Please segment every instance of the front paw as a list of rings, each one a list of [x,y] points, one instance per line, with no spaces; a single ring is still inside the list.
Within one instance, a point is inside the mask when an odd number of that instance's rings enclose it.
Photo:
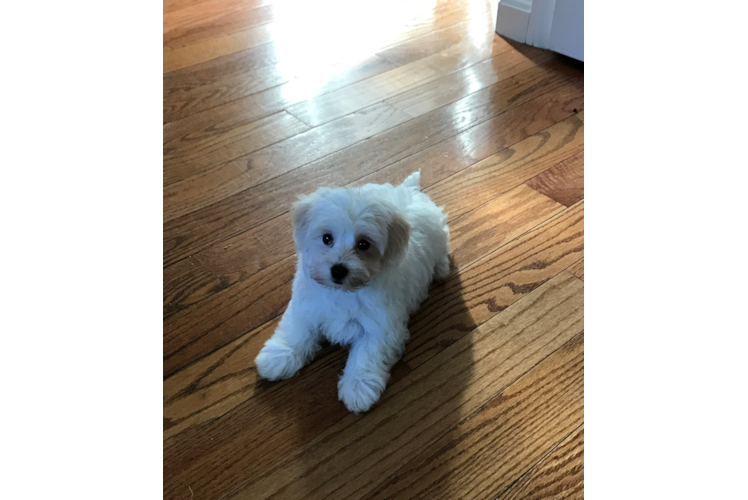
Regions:
[[[303,366],[303,360],[289,347],[285,345],[266,344],[255,359],[255,363],[259,376],[271,381],[275,381],[289,378],[296,374]]]
[[[378,401],[386,386],[386,380],[375,374],[366,374],[358,376],[351,376],[343,375],[338,384],[339,398],[345,405],[349,411],[356,413],[364,412],[370,409],[372,405]]]

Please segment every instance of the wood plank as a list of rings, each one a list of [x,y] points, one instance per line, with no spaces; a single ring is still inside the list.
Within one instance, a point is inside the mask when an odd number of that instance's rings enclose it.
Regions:
[[[208,23],[229,13],[249,10],[267,5],[272,2],[266,0],[210,0],[190,5],[185,5],[181,8],[168,11],[163,14],[163,32],[166,34],[179,29],[186,30],[201,24]]]
[[[385,103],[379,103],[334,121],[330,122],[238,159],[234,163],[240,164],[255,185],[259,184],[367,139],[378,135],[410,120],[410,116]]]
[[[194,67],[175,71],[164,75],[163,106],[164,122],[171,122],[189,115],[230,101],[244,96],[280,85],[288,81],[289,77],[281,73],[276,65],[270,65],[254,70],[248,73],[222,79],[209,83],[200,83],[206,79],[201,77],[193,78],[194,74],[182,72],[188,71]]]
[[[520,236],[563,210],[564,206],[544,196],[538,195],[523,184],[484,204],[458,217],[449,224],[451,255],[454,267],[451,271],[450,277],[479,259],[497,250],[510,241]]]
[[[314,361],[315,370],[302,369],[299,375],[283,384],[273,384],[256,380],[253,361],[262,344],[247,338],[242,346],[231,346],[233,350],[224,352],[223,357],[201,360],[199,370],[190,367],[191,373],[181,372],[165,382],[165,422],[164,441],[165,455],[171,459],[165,462],[164,477],[172,477],[176,472],[192,466],[206,450],[225,446],[236,437],[237,432],[244,434],[259,424],[272,431],[252,444],[252,454],[258,465],[268,467],[284,457],[277,452],[300,443],[346,416],[348,412],[342,404],[336,400],[336,382],[345,362],[347,351],[331,346],[323,349]],[[394,384],[411,372],[405,365],[398,363],[393,368],[390,383]],[[252,403],[237,405],[236,410],[230,411],[231,405],[244,397]],[[211,421],[210,414],[223,416],[216,422]],[[228,427],[233,430],[234,435],[221,432]],[[255,440],[261,436],[255,432],[250,434]],[[170,485],[165,484],[165,498],[169,497],[167,490]],[[198,410],[190,414],[193,402]],[[174,432],[181,426],[182,432]],[[192,487],[201,488],[193,482]]]
[[[457,0],[446,2],[425,3],[421,0],[410,2],[396,1],[385,9],[381,9],[378,25],[369,24],[365,25],[359,23],[356,31],[362,35],[380,39],[376,45],[367,43],[367,47],[378,52],[384,52],[398,46],[404,47],[398,52],[406,56],[398,65],[413,61],[405,54],[418,51],[419,47],[433,45],[435,35],[442,38],[449,37],[444,31],[454,26],[471,21],[473,28],[470,33],[477,39],[481,38],[483,22],[489,23],[496,10],[487,1],[483,6],[471,0]],[[406,42],[420,40],[407,48],[402,45]],[[383,29],[387,30],[387,37],[376,36]],[[440,50],[436,47],[432,47],[432,51],[427,56]]]
[[[410,21],[406,26],[397,25],[396,16],[389,16],[387,20],[393,26],[403,30],[385,41],[385,46],[373,46],[371,51],[378,50],[388,51],[397,48],[397,61],[404,61],[406,56],[410,62],[440,50],[432,33],[436,32],[442,37],[456,35],[446,33],[456,24],[465,25],[462,29],[470,34],[471,24],[474,32],[476,20],[464,22],[471,17],[483,16],[490,25],[493,13],[487,10],[483,12],[469,10],[466,18],[466,2],[450,2],[447,6],[436,10],[436,18],[425,19],[421,22]],[[284,27],[284,20],[263,24],[239,31],[202,39],[175,49],[164,65],[164,72],[176,70],[267,43],[287,39],[291,28]],[[321,67],[319,56],[315,62],[315,72]],[[419,38],[424,38],[406,47],[405,43]],[[307,51],[315,50],[314,46],[299,49]],[[324,51],[324,47],[318,47],[316,53]],[[340,59],[345,58],[347,54],[340,52]],[[431,40],[431,53],[426,49]],[[329,55],[335,55],[333,51],[328,50]],[[383,29],[381,23],[377,29]],[[365,33],[358,36],[364,37]]]
[[[234,500],[256,498],[324,498],[328,499],[360,497],[373,490],[430,445],[582,330],[583,306],[582,282],[565,273],[477,329],[467,338],[449,348],[427,365],[411,372],[387,390],[379,404],[364,416],[349,414],[310,440],[277,451],[287,458],[279,464],[268,468],[258,463],[257,457],[237,456],[236,443],[211,450],[198,464],[179,473],[173,483],[189,477],[203,490],[222,496],[225,491],[236,491],[227,499]],[[270,435],[265,431],[254,428],[255,435]],[[234,469],[235,474],[227,474],[226,469]],[[197,467],[204,467],[197,476]]]
[[[569,272],[573,274],[579,278],[583,280],[584,278],[584,257],[577,262],[571,265],[568,269]]]
[[[295,258],[291,256],[255,274],[251,277],[193,306],[166,318],[163,324],[163,364],[165,378],[205,355],[225,345],[283,313],[290,301],[292,281],[295,270]]]
[[[278,263],[262,268],[255,263],[256,277],[207,293],[201,289],[189,297],[195,297],[204,294],[205,300],[164,321],[164,365],[167,375],[181,369],[196,360],[244,334],[248,328],[254,328],[282,313],[291,297],[291,281],[295,270],[290,220],[284,216],[284,227],[276,223],[268,226],[284,236],[274,238],[284,241],[287,246],[276,251],[280,255],[291,254]],[[563,210],[563,206],[521,184],[516,189],[461,217],[451,225],[453,274],[467,267],[472,263]],[[273,284],[278,287],[258,297],[256,282],[268,275],[280,277]],[[222,259],[213,257],[214,266],[206,266],[213,272],[219,271],[222,285],[231,283],[232,275],[220,275]],[[275,248],[254,249],[259,255],[276,253]],[[206,257],[199,255],[201,261]]]
[[[531,78],[526,75],[516,77],[525,82],[518,86],[496,85],[470,95],[452,104],[423,115],[343,150],[311,163],[294,172],[293,176],[283,175],[222,200],[199,211],[169,222],[164,227],[165,266],[258,225],[287,211],[298,194],[312,191],[318,187],[328,185],[344,185],[444,140],[506,111],[563,86],[568,80],[551,72]],[[525,123],[529,124],[539,116],[532,110]],[[568,97],[570,91],[567,87],[562,93]],[[551,94],[544,99],[555,99]],[[580,97],[576,89],[575,100]],[[510,92],[518,97],[511,99]]]
[[[226,282],[209,271],[193,257],[183,260],[172,266],[165,268],[163,274],[163,284],[164,318],[184,308],[193,303],[192,298],[212,295],[227,286]]]
[[[532,68],[549,60],[554,56],[549,52],[544,52],[537,54],[532,58],[517,50],[510,50],[446,76],[398,95],[385,101],[415,117],[464,97],[466,88],[470,92],[475,92]]]
[[[237,2],[237,0],[163,0],[163,6],[164,18],[168,14],[173,12],[195,6],[201,4],[206,4],[208,3],[222,5],[222,4],[231,5]],[[238,0],[238,1],[254,4],[257,6],[266,5],[272,3],[277,0]]]
[[[248,121],[252,121],[282,110],[291,105],[383,73],[394,68],[393,64],[373,55],[362,59],[353,64],[339,64],[328,67],[319,67],[317,72],[309,76],[292,78],[279,64],[262,68],[259,77],[253,72],[219,80],[215,83],[197,86],[181,87],[164,97],[164,122],[171,122],[198,114],[202,115],[193,119],[194,127],[206,127],[210,124],[238,118]]]
[[[389,34],[398,29],[402,30],[403,24],[417,22],[421,19],[428,20],[434,30],[440,27],[438,21],[448,12],[459,10],[462,18],[477,10],[468,1],[463,1],[437,4],[430,9],[417,1],[387,1],[366,5],[366,9],[356,2],[344,3],[333,0],[312,3],[302,2],[272,2],[262,6],[258,3],[243,5],[239,2],[230,7],[228,2],[223,10],[219,4],[208,13],[205,3],[186,9],[181,9],[165,16],[164,43],[173,48],[195,43],[201,40],[241,31],[256,26],[274,22],[279,25],[277,29],[287,38],[287,44],[297,44],[307,37],[311,49],[319,53],[328,52],[345,39],[358,33],[363,40],[381,38],[381,34]],[[377,23],[360,24],[360,20],[363,15],[376,19]],[[319,35],[334,29],[335,36],[323,36]],[[486,6],[480,13],[491,13]]]
[[[583,226],[584,202],[580,201],[542,224],[466,268],[456,277],[447,281],[440,287],[435,288],[410,322],[411,339],[402,360],[413,369],[420,366],[471,331],[473,323],[481,324],[537,288],[580,258],[584,245],[584,230]]]
[[[205,268],[228,283],[233,284],[248,278],[258,272],[294,254],[294,244],[292,236],[292,226],[290,212],[286,212],[282,215],[241,234],[210,247],[194,255]],[[190,297],[198,298],[199,294],[189,294]]]
[[[202,40],[194,44],[170,50],[164,59],[163,72],[166,73],[215,59],[220,57],[263,45],[272,41],[272,24],[262,25],[240,32]]]
[[[279,321],[278,317],[254,330],[169,377],[164,382],[164,441],[169,445],[177,444],[183,432],[198,432],[201,426],[223,416],[256,396],[272,397],[272,391],[276,384],[267,383],[257,377],[254,360],[267,339],[273,333]],[[338,371],[343,365],[348,352],[336,346],[330,345],[323,348],[311,363],[316,370],[303,370],[297,378],[309,377],[315,392],[325,398],[335,393],[329,389],[335,386],[334,379],[326,380],[326,372],[318,370],[322,366],[334,367]],[[334,403],[334,398],[327,401],[327,417],[316,421],[316,425],[323,427],[331,424],[331,418],[342,418],[348,411]],[[399,362],[393,367],[390,385],[412,371],[403,363]],[[338,376],[332,370],[330,376]]]
[[[168,185],[164,189],[164,221],[175,219],[277,176],[285,173],[377,134],[410,119],[409,115],[385,103],[379,103],[370,107],[281,141],[230,162],[212,167],[205,166],[199,174]]]
[[[171,97],[173,93],[211,84],[222,83],[227,84],[229,79],[241,76],[242,78],[256,80],[255,73],[263,70],[278,78],[278,56],[275,45],[271,42],[190,66],[172,71],[163,75],[164,97]]]
[[[566,206],[570,206],[584,198],[584,150],[536,176],[527,182],[528,186]]]
[[[487,11],[473,12],[472,19],[466,17],[464,10],[456,9],[449,13],[439,17],[440,24],[447,25],[439,30],[434,23],[425,23],[421,26],[425,32],[419,36],[411,37],[411,39],[404,43],[393,44],[377,52],[377,55],[399,66],[405,65],[441,52],[463,41],[467,38],[479,36],[493,31],[492,13]]]
[[[198,43],[177,49],[173,49],[168,53],[164,51],[163,68],[164,73],[180,69],[223,56],[244,50],[248,48],[230,35],[226,35],[214,38],[209,38]]]
[[[564,500],[568,499],[583,500],[584,496],[584,426],[582,425],[569,436],[554,450],[507,491],[498,497],[501,500],[539,500],[549,498]]]
[[[570,157],[583,148],[584,140],[584,131],[583,112],[580,112],[483,160],[456,174],[454,179],[442,181],[425,190],[438,206],[444,205],[451,219],[528,180],[558,163]]]
[[[354,182],[358,185],[369,182],[382,183],[399,183],[415,170],[421,169],[421,187],[426,188],[512,144],[553,124],[571,114],[574,107],[581,106],[581,94],[568,86],[565,91],[546,94],[541,102],[532,101],[491,119]],[[240,281],[293,253],[290,216],[287,212],[277,218],[207,248],[195,255],[204,267],[229,284]],[[191,283],[180,284],[176,281],[170,285],[175,289],[195,289],[195,294],[185,293],[183,300],[186,305],[200,301],[209,295],[200,292],[209,290],[212,279],[201,288]]]
[[[345,71],[363,58],[361,53],[352,54],[350,50],[341,50],[341,45],[337,36],[331,39],[315,37],[302,44],[297,43],[299,27],[287,26],[282,23],[272,23],[233,33],[231,37],[243,43],[256,41],[260,37],[268,46],[258,54],[259,49],[229,54],[214,61],[209,61],[165,75],[164,80],[165,97],[170,95],[178,88],[184,90],[206,85],[221,83],[227,84],[226,79],[242,75],[245,80],[258,70],[257,60],[263,54],[283,57],[273,71],[287,80],[302,77],[324,81],[331,76]],[[469,2],[452,2],[446,6],[448,11],[455,11],[461,15],[430,17],[419,23],[418,17],[403,22],[402,15],[407,15],[401,2],[389,9],[397,15],[389,13],[384,18],[388,24],[393,24],[393,31],[386,37],[372,36],[371,47],[364,47],[366,57],[371,56],[383,44],[389,48],[408,43],[415,38],[426,35],[436,27],[447,27],[462,20],[462,14]],[[335,65],[340,66],[335,73],[327,74],[325,69]],[[359,25],[356,29],[357,40],[364,36]],[[260,34],[257,30],[268,30],[271,34]],[[373,26],[369,29],[379,32],[382,28]],[[340,21],[338,17],[330,17],[330,22]],[[302,3],[299,7],[316,8]],[[335,32],[340,34],[340,26],[335,26]],[[257,43],[251,43],[251,48],[257,47]],[[232,84],[241,83],[240,78]],[[292,19],[297,19],[297,13]]]
[[[270,321],[240,337],[231,343],[201,359],[165,380],[163,386],[164,412],[164,440],[168,439],[191,427],[208,422],[223,415],[261,392],[267,390],[267,384],[258,383],[254,360],[267,339],[271,336],[279,322],[279,318]]]
[[[421,186],[427,188],[501,151],[506,148],[532,136],[569,117],[583,104],[583,94],[576,82],[572,82],[487,120],[458,134],[415,153],[359,179],[356,183],[377,183],[388,182],[394,178],[399,183],[415,170],[421,169]]]
[[[293,89],[286,86],[280,86],[262,93],[214,109],[171,124],[165,128],[165,140],[169,145],[176,139],[190,133],[206,135],[215,135],[246,124],[258,117],[286,106],[289,101],[295,100]],[[539,68],[532,68],[519,74],[513,75],[507,81],[507,86],[514,88],[506,90],[507,99],[511,99],[526,87],[536,84],[542,79],[540,75],[546,75],[551,72],[560,71],[564,74],[565,67],[561,62],[556,61]],[[477,90],[471,83],[462,86],[463,95],[468,94]],[[424,113],[429,103],[421,102],[419,115]],[[459,91],[453,87],[449,97],[458,97]],[[437,101],[430,101],[436,110],[441,104]],[[174,178],[166,177],[164,183],[174,182]],[[497,104],[510,105],[509,101]],[[264,94],[269,94],[266,102]],[[524,96],[519,102],[523,100],[530,96]],[[264,105],[268,104],[269,108]]]
[[[165,14],[201,3],[211,0],[163,0],[163,13]]]
[[[217,12],[204,18],[194,17],[171,28],[165,30],[163,36],[164,44],[175,49],[200,40],[243,30],[274,21],[277,17],[278,6],[272,4],[259,7],[226,12]],[[174,13],[179,15],[188,9],[183,9]],[[201,8],[202,4],[194,7]]]
[[[583,334],[580,333],[506,389],[471,416],[431,445],[404,467],[399,469],[373,494],[365,496],[367,500],[393,498],[424,499],[443,498],[477,499],[494,498],[513,484],[527,470],[584,421],[584,369]],[[556,494],[540,498],[559,498]]]
[[[411,89],[435,80],[443,76],[491,57],[503,51],[510,50],[512,46],[491,32],[478,46],[469,38],[439,53],[400,67],[364,81],[289,107],[287,111],[309,125],[316,126]]]
[[[164,171],[163,177],[166,184],[202,173],[214,165],[227,162],[293,136],[310,128],[286,112],[281,112],[250,123],[224,130],[215,129],[208,132],[198,131],[177,135],[168,132],[169,125],[164,125],[164,137],[173,136],[164,143],[163,167]]]
[[[303,93],[305,97],[286,104],[293,104],[325,92],[310,93],[306,88],[323,85],[331,90],[345,86],[323,83],[332,79],[345,81],[349,84],[365,78],[355,78],[354,73],[367,73],[366,79],[382,72],[372,73],[375,66],[390,69],[396,67],[382,58],[372,55],[362,61],[359,56],[355,62],[339,62],[346,55],[333,52],[322,61],[319,56],[314,57],[314,66],[304,70],[302,66],[290,71],[288,63],[276,64],[249,71],[245,59],[253,60],[250,56],[238,54],[240,46],[255,47],[259,41],[267,44],[280,29],[273,23],[232,34],[209,39],[174,51],[165,59],[165,64],[171,64],[170,69],[195,65],[189,69],[172,74],[164,78],[164,115],[167,122],[249,95],[293,79],[302,79],[283,93],[291,96]],[[453,28],[448,25],[463,18],[461,10],[456,9],[453,16],[443,16],[431,23],[412,26],[394,38],[388,49],[405,53],[412,49],[412,44],[423,45],[418,36],[428,35],[433,26],[446,24],[448,30]],[[221,64],[216,61],[212,64],[198,65],[214,53],[218,56],[232,54],[243,59],[237,64],[232,64],[233,58],[225,58]],[[227,54],[216,54],[223,49]],[[262,70],[260,75],[253,74]]]

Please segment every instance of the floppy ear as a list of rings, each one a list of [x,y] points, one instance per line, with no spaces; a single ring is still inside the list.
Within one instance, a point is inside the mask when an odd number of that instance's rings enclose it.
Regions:
[[[299,251],[306,234],[307,229],[311,220],[311,209],[313,204],[310,196],[303,195],[293,204],[292,213],[293,235],[296,250]]]
[[[387,242],[383,257],[383,261],[387,263],[393,263],[397,262],[403,258],[407,250],[410,232],[410,224],[407,222],[399,209],[393,209],[388,213],[387,230]]]

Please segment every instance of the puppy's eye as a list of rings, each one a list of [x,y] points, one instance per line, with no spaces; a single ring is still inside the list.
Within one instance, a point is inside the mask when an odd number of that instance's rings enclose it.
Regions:
[[[370,243],[366,240],[360,240],[357,245],[359,250],[365,251],[366,250],[370,247]]]
[[[330,245],[332,244],[333,240],[333,239],[332,235],[328,234],[324,234],[322,239],[324,244],[329,246]]]

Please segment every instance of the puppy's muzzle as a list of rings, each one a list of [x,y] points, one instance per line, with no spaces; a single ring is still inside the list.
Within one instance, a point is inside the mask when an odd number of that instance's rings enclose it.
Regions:
[[[331,271],[332,281],[336,284],[342,284],[344,279],[348,273],[348,269],[344,265],[340,264],[336,264],[331,267]]]

